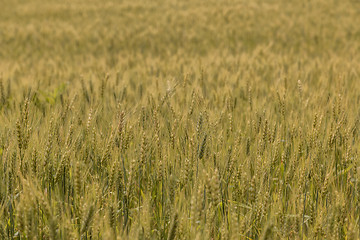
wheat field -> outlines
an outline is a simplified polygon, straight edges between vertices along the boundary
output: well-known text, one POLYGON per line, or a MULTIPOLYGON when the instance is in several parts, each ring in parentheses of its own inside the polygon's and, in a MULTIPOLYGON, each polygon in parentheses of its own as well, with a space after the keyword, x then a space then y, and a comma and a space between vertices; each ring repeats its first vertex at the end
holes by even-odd
POLYGON ((355 0, 252 0, 125 0, 119 1, 71 0, 0 0, 0 239, 90 239, 247 239, 360 239, 360 128, 360 2, 355 0))

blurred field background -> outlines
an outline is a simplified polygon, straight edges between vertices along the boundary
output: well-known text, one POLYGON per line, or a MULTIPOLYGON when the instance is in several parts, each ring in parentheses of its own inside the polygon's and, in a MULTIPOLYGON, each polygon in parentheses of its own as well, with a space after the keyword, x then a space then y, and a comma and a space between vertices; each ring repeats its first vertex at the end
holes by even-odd
POLYGON ((359 239, 360 218, 359 124, 360 115, 360 1, 316 0, 312 1, 258 0, 251 1, 229 0, 214 1, 138 0, 109 1, 77 0, 72 1, 0 0, 0 239, 359 239))

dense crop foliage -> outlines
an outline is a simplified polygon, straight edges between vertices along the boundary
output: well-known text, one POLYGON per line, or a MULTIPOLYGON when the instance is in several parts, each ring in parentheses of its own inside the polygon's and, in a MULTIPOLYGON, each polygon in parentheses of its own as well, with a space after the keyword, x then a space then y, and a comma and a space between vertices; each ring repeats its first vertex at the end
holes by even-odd
POLYGON ((358 239, 360 222, 360 135, 360 2, 355 0, 273 1, 218 0, 202 1, 159 0, 85 1, 0 0, 0 239, 358 239))

